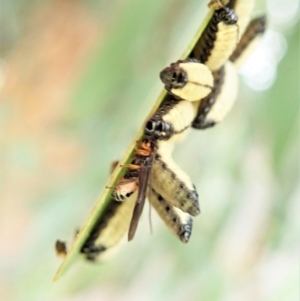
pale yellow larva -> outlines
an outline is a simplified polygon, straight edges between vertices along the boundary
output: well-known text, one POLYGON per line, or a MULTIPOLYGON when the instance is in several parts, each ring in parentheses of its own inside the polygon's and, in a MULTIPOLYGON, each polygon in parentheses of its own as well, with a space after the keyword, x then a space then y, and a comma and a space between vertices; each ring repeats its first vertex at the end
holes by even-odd
POLYGON ((191 53, 190 57, 197 59, 202 63, 203 63, 212 71, 216 71, 220 69, 228 59, 237 45, 239 34, 239 28, 237 24, 237 16, 233 10, 227 7, 224 7, 214 12, 214 15, 196 44, 192 52, 191 53))
POLYGON ((145 125, 144 132, 145 136, 153 140, 167 140, 170 142, 177 142, 182 140, 186 134, 187 130, 190 126, 196 115, 197 111, 191 102, 183 100, 170 99, 165 101, 155 114, 147 121, 145 125))
POLYGON ((238 90, 238 80, 237 73, 235 68, 231 62, 226 62, 224 69, 225 76, 223 84, 219 94, 218 94, 216 103, 212 107, 206 116, 206 119, 212 120, 216 123, 220 123, 228 113, 232 107, 236 99, 238 90))
POLYGON ((188 242, 191 235, 192 229, 192 219, 190 215, 177 208, 173 206, 168 202, 159 194, 153 189, 149 190, 148 195, 149 201, 165 224, 170 230, 173 233, 184 243, 188 242))
POLYGON ((242 65, 253 52, 258 45, 261 39, 262 35, 265 31, 266 27, 266 17, 267 16, 263 15, 252 20, 247 27, 243 35, 240 40, 240 41, 232 55, 230 56, 230 60, 233 62, 237 69, 239 69, 242 65))
POLYGON ((213 126, 223 120, 226 116, 230 110, 234 103, 236 99, 238 90, 238 80, 237 73, 236 69, 231 62, 228 61, 220 70, 214 73, 215 79, 215 83, 213 91, 211 94, 194 106, 198 106, 198 111, 197 116, 193 122, 191 127, 198 129, 204 129, 213 126))
POLYGON ((137 193, 138 192, 134 192, 127 200, 123 202, 118 202, 112 199, 95 225, 81 249, 81 251, 88 260, 94 260, 99 259, 112 248, 118 245, 122 239, 128 231, 130 223, 132 216, 133 209, 136 201, 137 193))
POLYGON ((238 17, 238 22, 237 22, 239 29, 239 41, 249 23, 255 6, 256 0, 231 0, 228 6, 234 9, 235 12, 238 17))
POLYGON ((151 183, 153 189, 169 202, 169 203, 185 212, 186 212, 193 216, 197 216, 200 212, 197 192, 189 176, 176 164, 172 158, 173 144, 165 141, 158 141, 155 159, 152 166, 151 183))
POLYGON ((213 84, 213 77, 208 67, 202 64, 196 60, 187 60, 185 61, 180 61, 173 63, 168 67, 164 68, 160 73, 160 77, 162 81, 165 85, 166 90, 177 98, 186 100, 191 101, 196 101, 205 97, 211 92, 213 84))

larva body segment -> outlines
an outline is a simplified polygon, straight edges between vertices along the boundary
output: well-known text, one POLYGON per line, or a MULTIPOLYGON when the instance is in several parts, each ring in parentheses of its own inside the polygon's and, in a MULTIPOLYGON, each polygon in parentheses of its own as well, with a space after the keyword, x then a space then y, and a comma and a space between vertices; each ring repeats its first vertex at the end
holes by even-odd
POLYGON ((128 231, 131 218, 137 195, 137 191, 127 199, 127 200, 123 202, 119 202, 112 199, 91 232, 85 243, 81 248, 81 252, 85 255, 86 259, 93 261, 104 254, 110 249, 116 246, 121 240, 124 236, 127 231, 128 231))
POLYGON ((199 105, 197 117, 195 119, 192 124, 192 127, 198 129, 204 129, 213 126, 223 120, 227 115, 236 99, 238 90, 238 79, 236 70, 232 63, 228 61, 218 72, 214 72, 215 79, 215 83, 213 91, 209 96, 201 101, 199 105))
POLYGON ((232 8, 235 12, 238 17, 238 22, 237 22, 239 29, 239 41, 250 21, 253 10, 254 9, 256 0, 231 0, 228 6, 232 8))
POLYGON ((180 168, 172 159, 173 144, 163 141, 157 141, 157 149, 155 159, 152 168, 152 185, 153 189, 171 204, 185 212, 186 212, 193 216, 197 216, 200 212, 198 200, 198 195, 194 185, 188 175, 183 171, 180 168))
POLYGON ((160 72, 160 77, 162 81, 165 85, 165 89, 171 94, 177 98, 186 100, 191 101, 196 101, 201 99, 208 95, 211 92, 213 83, 213 78, 210 70, 206 66, 195 60, 187 60, 185 61, 180 61, 173 63, 168 67, 167 67, 160 72))
POLYGON ((229 0, 211 0, 208 4, 208 6, 209 8, 214 10, 218 10, 226 6, 229 2, 229 0))
POLYGON ((240 40, 240 41, 232 55, 230 56, 230 60, 233 62, 237 69, 239 69, 258 45, 261 39, 262 34, 265 32, 266 26, 266 17, 267 16, 263 15, 252 20, 247 27, 243 35, 240 40))
POLYGON ((182 100, 182 101, 172 99, 164 102, 161 107, 151 119, 147 121, 144 130, 145 137, 149 137, 149 139, 158 140, 167 140, 171 143, 176 142, 183 139, 184 135, 180 135, 184 132, 186 133, 196 115, 196 110, 194 106, 191 102, 182 100))
POLYGON ((224 7, 224 8, 217 10, 214 14, 210 22, 201 36, 199 40, 196 44, 190 56, 192 58, 194 58, 205 64, 211 71, 216 71, 220 69, 228 59, 237 45, 239 33, 239 29, 237 23, 238 18, 234 11, 228 7, 224 7))
POLYGON ((232 107, 237 97, 238 87, 238 79, 236 69, 231 62, 226 62, 224 69, 225 75, 224 82, 220 91, 218 95, 216 103, 212 107, 206 116, 206 120, 212 120, 216 123, 220 123, 228 113, 232 107))
POLYGON ((175 207, 170 204, 159 194, 153 189, 148 193, 148 197, 151 204, 155 209, 158 214, 172 233, 174 233, 183 243, 187 243, 189 241, 192 231, 192 219, 190 215, 175 207))

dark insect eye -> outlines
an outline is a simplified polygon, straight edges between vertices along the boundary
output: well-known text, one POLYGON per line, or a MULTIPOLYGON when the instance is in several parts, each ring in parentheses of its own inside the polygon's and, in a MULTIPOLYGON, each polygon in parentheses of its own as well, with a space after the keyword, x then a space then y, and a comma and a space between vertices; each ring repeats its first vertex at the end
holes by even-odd
POLYGON ((154 123, 150 120, 151 121, 148 121, 146 125, 146 129, 149 131, 152 131, 154 127, 153 124, 154 123))

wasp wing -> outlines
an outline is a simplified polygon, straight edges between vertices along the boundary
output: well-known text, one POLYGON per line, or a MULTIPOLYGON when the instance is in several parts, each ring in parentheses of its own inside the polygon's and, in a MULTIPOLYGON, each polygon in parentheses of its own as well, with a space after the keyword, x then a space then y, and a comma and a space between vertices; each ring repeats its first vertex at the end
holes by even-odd
POLYGON ((145 202, 147 189, 148 182, 151 169, 153 160, 153 154, 152 154, 147 158, 146 158, 144 163, 141 167, 139 175, 139 185, 138 194, 131 221, 130 223, 128 235, 128 241, 131 241, 134 237, 138 224, 140 217, 142 213, 145 202))

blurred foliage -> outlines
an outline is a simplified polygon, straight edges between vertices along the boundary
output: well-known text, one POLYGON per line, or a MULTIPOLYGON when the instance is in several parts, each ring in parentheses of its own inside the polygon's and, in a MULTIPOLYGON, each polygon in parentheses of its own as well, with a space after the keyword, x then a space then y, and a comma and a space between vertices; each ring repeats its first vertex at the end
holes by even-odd
POLYGON ((175 153, 176 161, 190 174, 196 185, 200 196, 202 214, 194 220, 193 236, 189 244, 183 245, 167 230, 158 218, 154 218, 154 234, 150 235, 146 213, 133 243, 124 245, 119 254, 107 263, 94 266, 84 262, 79 263, 57 284, 52 284, 51 280, 59 262, 54 253, 54 243, 57 238, 73 238, 75 231, 84 221, 108 177, 110 162, 122 156, 150 109, 162 86, 158 79, 158 73, 164 66, 177 59, 188 43, 206 13, 206 1, 159 0, 146 2, 130 0, 118 1, 49 1, 1 1, 1 67, 0 82, 2 89, 0 109, 1 134, 0 210, 0 300, 210 300, 296 300, 299 293, 298 247, 299 219, 299 140, 298 131, 299 97, 299 28, 297 19, 290 27, 270 26, 284 34, 288 49, 278 66, 276 81, 267 91, 253 91, 241 80, 240 94, 236 105, 226 120, 216 128, 205 131, 193 131, 185 142, 177 147, 175 153))

